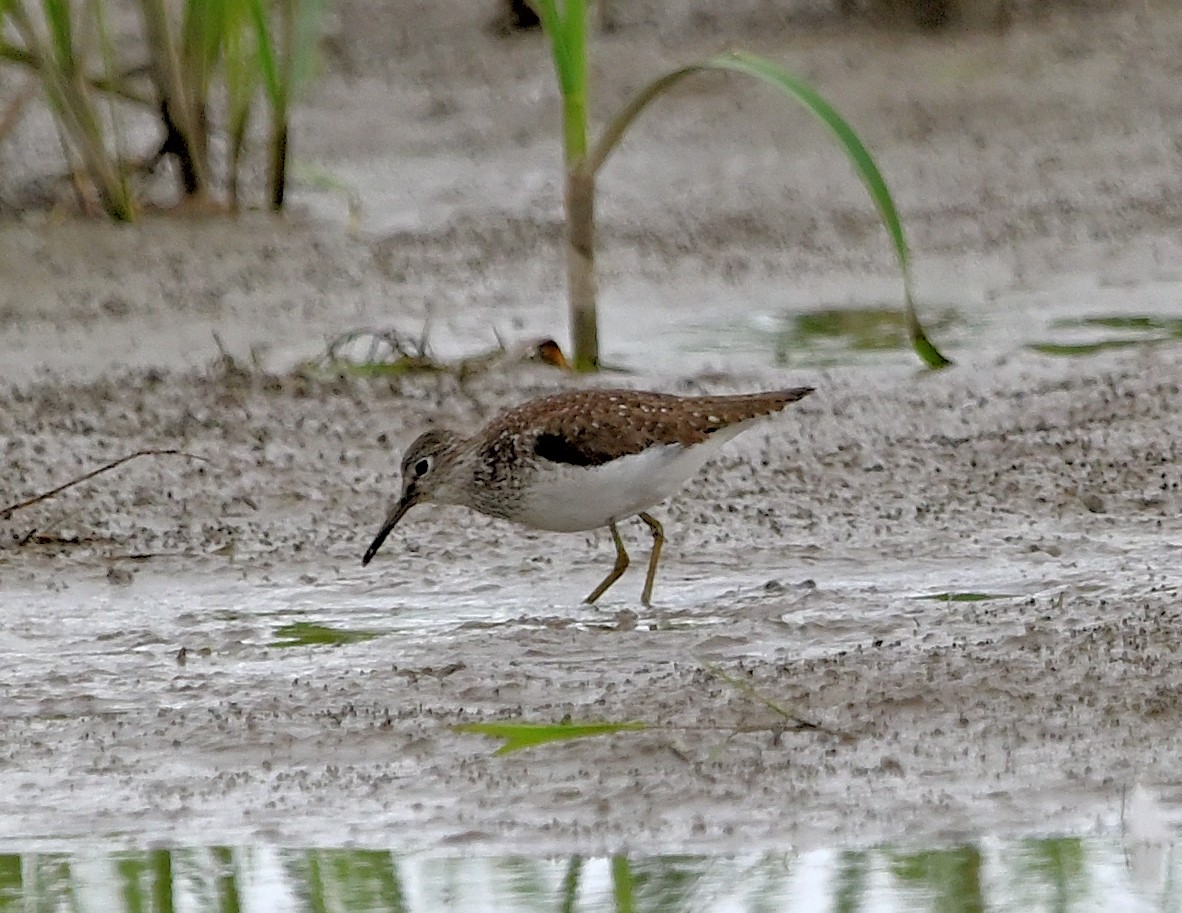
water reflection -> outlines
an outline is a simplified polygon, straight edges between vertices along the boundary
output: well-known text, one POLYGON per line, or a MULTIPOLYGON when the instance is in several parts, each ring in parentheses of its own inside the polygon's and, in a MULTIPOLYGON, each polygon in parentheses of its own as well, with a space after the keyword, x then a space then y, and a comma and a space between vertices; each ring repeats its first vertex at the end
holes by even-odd
POLYGON ((1060 838, 977 842, 924 850, 889 847, 748 857, 681 856, 588 858, 436 857, 367 849, 294 849, 269 846, 180 848, 129 852, 90 845, 73 852, 0 854, 0 913, 39 911, 122 913, 285 913, 456 911, 515 913, 522 911, 707 913, 711 911, 785 911, 981 913, 986 910, 1061 913, 1080 910, 1176 910, 1182 901, 1171 844, 1162 845, 1161 870, 1148 880, 1136 874, 1129 846, 1119 838, 1060 838))

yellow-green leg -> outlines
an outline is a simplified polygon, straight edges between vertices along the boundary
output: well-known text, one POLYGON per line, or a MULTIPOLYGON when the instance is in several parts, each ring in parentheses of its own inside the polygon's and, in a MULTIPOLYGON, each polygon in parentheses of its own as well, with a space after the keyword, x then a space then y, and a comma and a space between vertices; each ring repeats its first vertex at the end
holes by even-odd
POLYGON ((614 521, 609 521, 609 527, 617 552, 615 563, 611 571, 584 601, 589 604, 593 604, 599 597, 621 577, 629 565, 629 558, 625 549, 624 544, 614 521))
POLYGON ((638 516, 651 530, 653 534, 653 544, 644 587, 641 599, 643 605, 647 607, 651 606, 651 598, 657 566, 665 539, 662 526, 657 520, 647 513, 641 512, 638 516))

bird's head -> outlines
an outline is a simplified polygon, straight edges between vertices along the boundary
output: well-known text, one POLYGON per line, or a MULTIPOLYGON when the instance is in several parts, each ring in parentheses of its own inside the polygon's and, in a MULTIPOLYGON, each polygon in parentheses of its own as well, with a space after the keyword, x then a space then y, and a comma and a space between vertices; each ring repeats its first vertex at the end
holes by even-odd
POLYGON ((401 463, 401 489, 400 496, 390 509, 381 528, 365 553, 362 562, 363 566, 370 562, 390 533, 410 508, 417 504, 432 501, 440 481, 446 470, 445 466, 447 458, 459 443, 459 438, 455 433, 443 430, 430 430, 419 436, 408 448, 401 463))

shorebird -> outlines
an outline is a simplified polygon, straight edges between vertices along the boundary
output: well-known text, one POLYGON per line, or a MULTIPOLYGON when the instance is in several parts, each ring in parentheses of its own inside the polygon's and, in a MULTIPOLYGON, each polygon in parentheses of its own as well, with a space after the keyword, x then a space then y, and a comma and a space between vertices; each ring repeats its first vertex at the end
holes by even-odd
POLYGON ((665 538, 661 524, 645 511, 672 496, 735 435, 814 391, 810 386, 747 394, 684 397, 661 393, 615 389, 564 392, 529 401, 498 416, 471 437, 444 430, 429 430, 418 437, 407 450, 401 464, 401 492, 361 561, 367 566, 396 525, 413 506, 422 503, 458 505, 537 529, 565 533, 608 527, 616 549, 616 560, 610 572, 584 600, 592 604, 622 576, 630 561, 616 523, 637 515, 652 531, 653 541, 641 602, 649 607, 659 558, 665 538))

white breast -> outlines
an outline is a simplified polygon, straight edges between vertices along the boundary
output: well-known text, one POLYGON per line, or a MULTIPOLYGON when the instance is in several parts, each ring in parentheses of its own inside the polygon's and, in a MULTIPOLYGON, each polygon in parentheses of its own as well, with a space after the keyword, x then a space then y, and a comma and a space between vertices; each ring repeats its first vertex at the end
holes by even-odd
POLYGON ((678 444, 655 446, 638 454, 622 457, 595 468, 553 463, 544 464, 531 479, 524 492, 521 504, 512 519, 530 527, 547 530, 569 532, 594 529, 630 517, 671 497, 741 429, 733 427, 713 435, 705 442, 687 447, 678 444))

